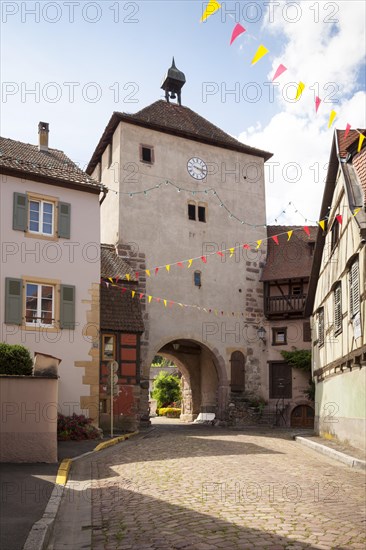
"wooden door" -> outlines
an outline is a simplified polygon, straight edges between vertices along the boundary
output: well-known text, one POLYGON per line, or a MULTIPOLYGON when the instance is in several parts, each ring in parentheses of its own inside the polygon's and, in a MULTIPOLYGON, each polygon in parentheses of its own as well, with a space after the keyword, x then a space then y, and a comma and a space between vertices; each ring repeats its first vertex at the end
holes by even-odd
POLYGON ((291 366, 284 362, 275 362, 270 364, 270 398, 274 399, 285 398, 292 398, 292 370, 291 366))
POLYGON ((243 354, 239 350, 232 353, 230 361, 231 363, 231 391, 244 391, 245 387, 245 359, 243 354))
POLYGON ((291 417, 291 427, 314 428, 314 412, 313 408, 307 405, 299 405, 292 410, 291 417))

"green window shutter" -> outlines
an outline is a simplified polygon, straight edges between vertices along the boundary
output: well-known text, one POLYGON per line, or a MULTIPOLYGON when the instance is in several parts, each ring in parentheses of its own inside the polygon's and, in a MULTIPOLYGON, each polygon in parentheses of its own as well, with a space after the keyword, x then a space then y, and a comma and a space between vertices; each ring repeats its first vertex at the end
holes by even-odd
POLYGON ((22 194, 20 193, 14 192, 13 197, 13 230, 27 231, 28 211, 28 199, 26 194, 22 194))
POLYGON ((60 329, 68 329, 75 330, 75 286, 67 285, 60 285, 60 329))
POLYGON ((58 237, 63 238, 70 239, 71 215, 71 203, 58 202, 58 237))
POLYGON ((22 325, 22 313, 23 291, 23 282, 21 279, 7 278, 5 280, 5 323, 11 324, 22 325))

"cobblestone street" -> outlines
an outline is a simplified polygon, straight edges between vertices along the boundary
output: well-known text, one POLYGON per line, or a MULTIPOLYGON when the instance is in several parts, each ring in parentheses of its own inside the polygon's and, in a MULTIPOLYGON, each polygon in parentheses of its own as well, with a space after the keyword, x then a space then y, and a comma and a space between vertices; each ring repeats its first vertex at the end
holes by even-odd
MULTIPOLYGON (((366 541, 365 532, 365 475, 314 452, 293 441, 289 432, 248 429, 242 432, 196 425, 185 426, 166 422, 145 435, 129 440, 94 457, 90 463, 92 478, 92 549, 97 550, 121 549, 158 550, 198 550, 267 548, 316 549, 364 549, 366 541)), ((68 548, 62 541, 60 526, 55 549, 68 548)))

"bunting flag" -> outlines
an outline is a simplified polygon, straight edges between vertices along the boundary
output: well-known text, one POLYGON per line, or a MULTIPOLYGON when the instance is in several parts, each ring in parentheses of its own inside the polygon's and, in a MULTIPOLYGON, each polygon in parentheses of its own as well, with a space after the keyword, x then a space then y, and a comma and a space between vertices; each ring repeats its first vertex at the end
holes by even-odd
POLYGON ((346 139, 348 135, 351 128, 351 125, 348 123, 347 122, 344 138, 346 139))
POLYGON ((236 248, 231 248, 229 249, 230 253, 230 257, 232 257, 234 255, 235 249, 236 248))
POLYGON ((283 74, 287 69, 283 64, 280 64, 275 72, 275 73, 272 79, 272 82, 277 78, 283 74))
POLYGON ((359 206, 358 208, 356 208, 353 212, 353 216, 356 216, 361 209, 359 206))
POLYGON ((148 297, 148 303, 151 303, 152 299, 152 297, 150 294, 148 297))
POLYGON ((182 268, 183 267, 183 263, 181 262, 177 262, 177 265, 182 268))
POLYGON ((248 244, 244 244, 243 247, 243 249, 250 249, 250 246, 248 244))
POLYGON ((264 45, 260 45, 257 50, 251 62, 251 65, 253 65, 257 63, 260 59, 266 55, 269 51, 264 45))
POLYGON ((318 221, 319 226, 320 226, 323 231, 325 230, 325 220, 320 220, 322 221, 318 221))
POLYGON ((279 245, 278 236, 274 235, 273 237, 272 235, 272 240, 277 244, 275 245, 279 245))
POLYGON ((288 241, 290 240, 293 233, 293 230, 291 230, 287 232, 288 237, 287 241, 288 241))
POLYGON ((298 85, 297 91, 296 93, 295 100, 298 100, 301 96, 304 90, 305 86, 305 84, 304 83, 300 81, 300 83, 298 85))
POLYGON ((137 281, 139 278, 139 272, 136 272, 135 275, 137 281))
POLYGON ((130 275, 129 274, 125 274, 127 275, 125 276, 128 282, 129 280, 130 282, 130 275))
POLYGON ((139 296, 140 300, 144 297, 144 296, 143 292, 142 294, 141 292, 139 296))
POLYGON ((232 33, 231 39, 230 41, 230 45, 232 45, 232 44, 238 36, 247 31, 246 30, 240 23, 237 23, 232 33))
POLYGON ((332 110, 329 117, 328 128, 329 129, 332 125, 337 114, 334 110, 332 110))
POLYGON ((157 275, 159 271, 159 267, 156 267, 155 270, 155 275, 157 275))
POLYGON ((207 258, 205 256, 201 256, 201 259, 203 263, 207 263, 207 258))
POLYGON ((257 241, 257 245, 256 249, 259 249, 261 245, 262 241, 263 240, 259 240, 257 241))
POLYGON ((321 99, 317 96, 316 95, 315 102, 315 109, 317 114, 318 110, 318 109, 320 105, 321 101, 321 99))
POLYGON ((165 299, 162 301, 164 302, 164 306, 167 307, 167 300, 165 299))
POLYGON ((309 237, 310 235, 310 231, 308 226, 304 226, 303 228, 305 232, 309 237))
POLYGON ((189 259, 188 262, 188 266, 186 267, 190 268, 192 264, 193 260, 191 259, 189 259))
POLYGON ((146 273, 149 278, 151 275, 150 270, 146 269, 148 270, 145 270, 146 273))
POLYGON ((359 140, 358 145, 357 152, 360 152, 361 150, 362 144, 365 138, 366 137, 362 134, 359 135, 359 140))
POLYGON ((113 279, 110 277, 109 276, 108 280, 113 283, 113 279))
POLYGON ((132 297, 133 299, 136 293, 133 289, 131 293, 132 295, 132 297))
POLYGON ((170 264, 166 264, 168 265, 165 265, 165 267, 168 273, 169 271, 170 273, 170 264))
POLYGON ((123 294, 128 290, 126 288, 122 288, 122 294, 123 294))
POLYGON ((107 287, 108 289, 110 284, 110 283, 106 283, 107 287))
POLYGON ((213 14, 221 8, 221 4, 215 0, 209 0, 209 1, 206 7, 205 11, 202 16, 200 22, 203 22, 207 20, 209 16, 213 14))
POLYGON ((224 257, 224 253, 220 251, 218 251, 217 254, 218 255, 221 257, 224 257))
POLYGON ((340 214, 336 216, 336 218, 339 224, 342 225, 342 215, 340 214))

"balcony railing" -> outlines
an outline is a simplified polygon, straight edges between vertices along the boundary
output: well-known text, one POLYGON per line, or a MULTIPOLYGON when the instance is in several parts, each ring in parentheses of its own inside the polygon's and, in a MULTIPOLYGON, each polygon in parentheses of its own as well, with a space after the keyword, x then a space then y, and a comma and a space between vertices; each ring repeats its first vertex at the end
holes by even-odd
POLYGON ((306 294, 301 294, 297 295, 271 296, 265 298, 265 315, 280 315, 287 314, 285 315, 298 314, 296 315, 303 313, 305 306, 306 294))

